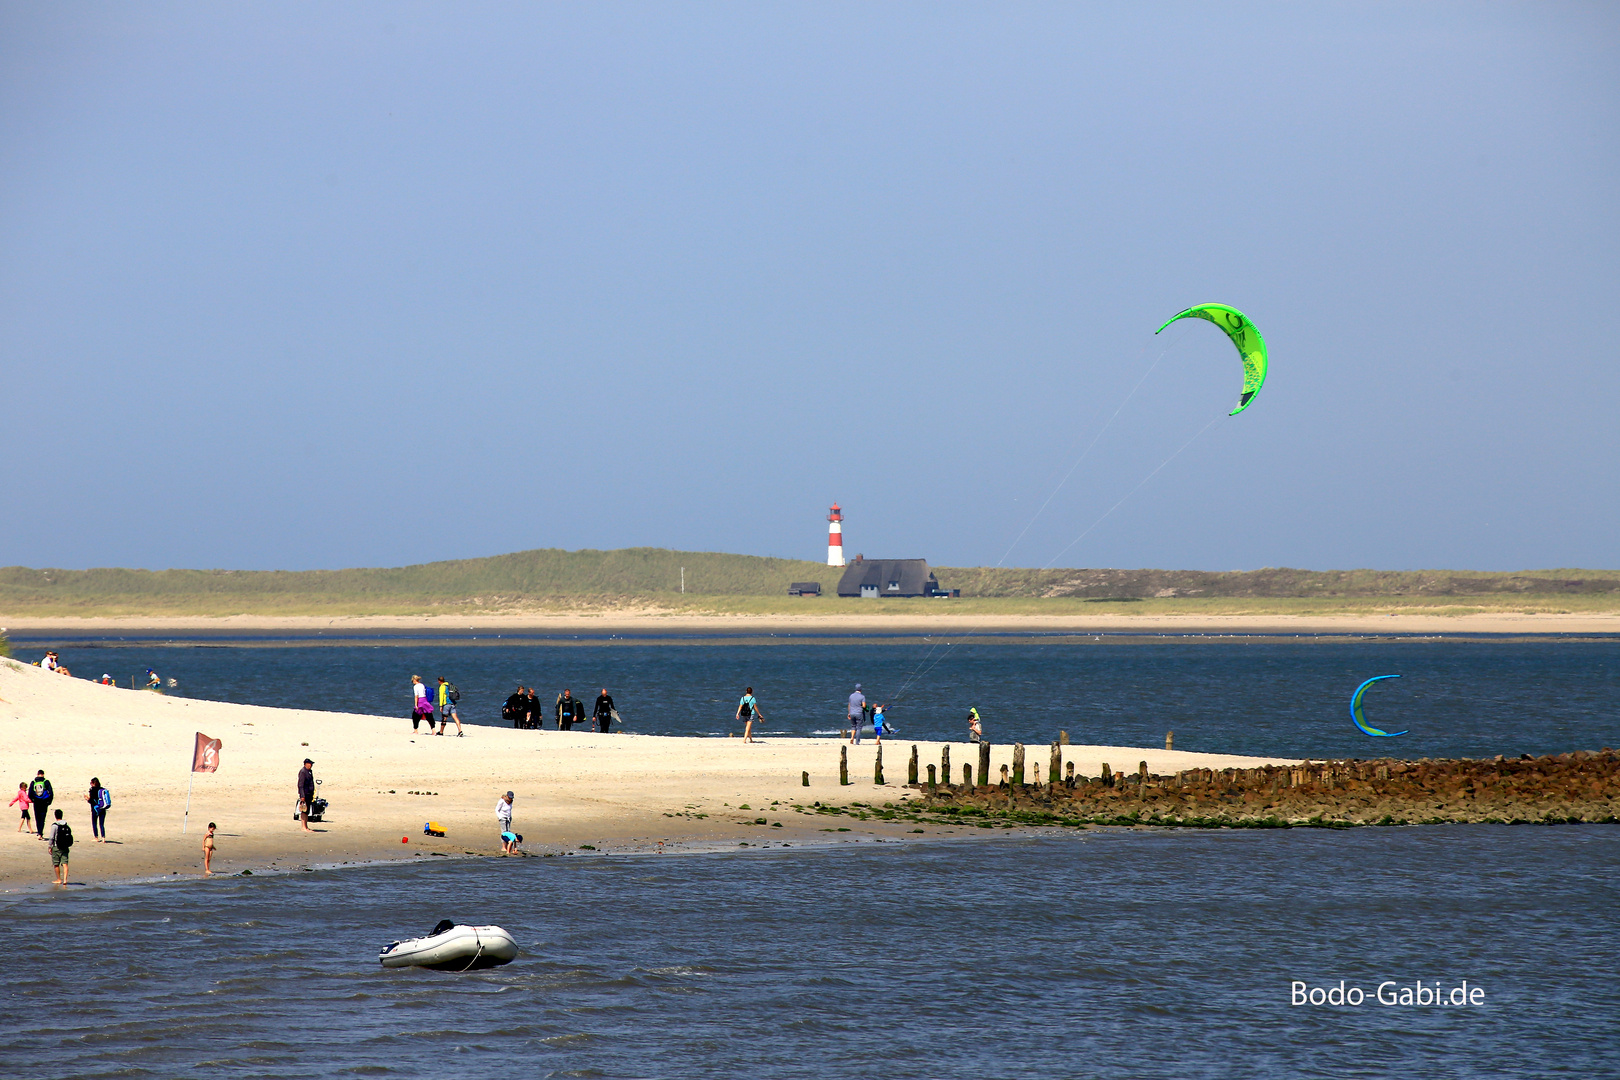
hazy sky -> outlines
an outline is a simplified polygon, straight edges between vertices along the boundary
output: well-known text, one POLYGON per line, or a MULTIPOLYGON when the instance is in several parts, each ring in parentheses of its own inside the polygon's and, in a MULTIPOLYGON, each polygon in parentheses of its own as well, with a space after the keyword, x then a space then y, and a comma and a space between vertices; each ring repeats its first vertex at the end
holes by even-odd
POLYGON ((9 465, 0 565, 285 568, 393 565, 541 547, 655 546, 823 558, 828 503, 845 506, 848 550, 953 565, 996 563, 1093 439, 1094 447, 1006 559, 1011 566, 1501 568, 1620 565, 1620 8, 1606 4, 955 5, 943 4, 6 4, 0 5, 0 361, 9 465), (1178 309, 1212 299, 1245 309, 1271 344, 1271 381, 1248 412, 1228 420, 1242 379, 1235 352, 1214 326, 1189 321, 1152 335, 1178 309))

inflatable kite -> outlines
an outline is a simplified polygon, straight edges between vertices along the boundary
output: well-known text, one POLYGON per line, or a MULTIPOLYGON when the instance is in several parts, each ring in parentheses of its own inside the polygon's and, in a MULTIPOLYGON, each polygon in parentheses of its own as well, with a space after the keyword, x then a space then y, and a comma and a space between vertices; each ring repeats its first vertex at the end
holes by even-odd
POLYGON ((1405 731, 1391 733, 1370 726, 1366 723, 1362 710, 1362 697, 1367 688, 1377 681, 1388 679, 1399 678, 1399 675, 1387 675, 1370 678, 1358 686, 1351 699, 1350 710, 1352 720, 1360 730, 1371 736, 1393 737, 1409 733, 1405 731))
POLYGON ((1243 387, 1238 406, 1228 415, 1236 415, 1245 410, 1263 386, 1267 372, 1267 352, 1265 343, 1257 328, 1241 311, 1223 304, 1207 303, 1184 309, 1160 327, 1156 334, 1176 321, 1190 317, 1201 318, 1214 324, 1225 332, 1239 353, 1244 369, 1243 387))

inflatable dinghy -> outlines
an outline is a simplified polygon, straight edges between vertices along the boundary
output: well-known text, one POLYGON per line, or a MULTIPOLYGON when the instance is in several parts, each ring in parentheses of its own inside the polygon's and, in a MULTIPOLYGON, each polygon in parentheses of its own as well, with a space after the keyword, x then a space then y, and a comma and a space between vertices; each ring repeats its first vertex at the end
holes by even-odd
POLYGON ((462 971, 493 967, 508 963, 517 956, 517 946, 510 934, 499 926, 474 926, 458 924, 445 920, 440 922, 429 936, 390 943, 380 952, 379 959, 383 968, 421 967, 447 971, 462 971))

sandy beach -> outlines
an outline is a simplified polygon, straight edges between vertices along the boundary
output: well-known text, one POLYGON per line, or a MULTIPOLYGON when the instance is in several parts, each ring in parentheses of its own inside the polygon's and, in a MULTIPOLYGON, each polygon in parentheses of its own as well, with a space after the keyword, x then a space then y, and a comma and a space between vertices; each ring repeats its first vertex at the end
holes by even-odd
MULTIPOLYGON (((917 838, 913 824, 837 820, 796 812, 793 805, 899 802, 912 796, 903 786, 912 741, 885 743, 885 787, 873 785, 874 742, 849 748, 850 786, 838 784, 839 739, 779 738, 756 741, 467 727, 465 738, 434 736, 399 718, 207 702, 105 686, 9 660, 0 662, 0 711, 12 732, 0 777, 9 795, 43 768, 76 838, 70 866, 73 886, 201 874, 200 840, 209 820, 218 823, 216 876, 380 860, 500 854, 494 806, 503 791, 516 792, 514 824, 530 853, 685 850, 748 845, 853 842, 876 836, 917 838), (294 819, 295 777, 305 756, 312 758, 329 813, 306 834, 294 819), (195 732, 222 740, 219 771, 194 775, 188 830, 181 833, 195 732), (113 793, 106 844, 93 842, 85 795, 93 775, 113 793), (446 826, 443 839, 422 834, 429 819, 446 826)), ((1097 776, 1103 764, 1133 770, 1143 760, 1154 773, 1190 768, 1253 767, 1282 760, 1075 744, 1064 753, 1081 775, 1097 776)), ((9 832, 0 847, 0 891, 49 890, 51 868, 45 846, 30 833, 9 832)), ((976 751, 964 742, 950 746, 955 769, 976 758, 976 751)), ((1012 746, 997 745, 992 756, 992 775, 1011 762, 1012 746)), ((922 762, 939 762, 944 743, 918 742, 922 762)), ((1040 746, 1029 757, 1045 766, 1048 751, 1040 746)), ((954 831, 929 825, 923 837, 954 831)))
POLYGON ((0 626, 37 636, 50 634, 188 632, 243 633, 361 633, 391 631, 462 633, 470 632, 629 633, 916 632, 954 633, 1027 631, 1032 632, 1187 633, 1298 634, 1369 633, 1620 634, 1620 613, 1529 613, 1481 612, 1454 615, 1406 613, 1293 616, 1285 615, 1159 615, 1104 613, 1093 615, 957 615, 944 610, 923 615, 881 610, 865 615, 803 613, 796 615, 697 615, 615 610, 594 613, 382 616, 350 617, 237 615, 232 616, 36 618, 0 616, 0 626))

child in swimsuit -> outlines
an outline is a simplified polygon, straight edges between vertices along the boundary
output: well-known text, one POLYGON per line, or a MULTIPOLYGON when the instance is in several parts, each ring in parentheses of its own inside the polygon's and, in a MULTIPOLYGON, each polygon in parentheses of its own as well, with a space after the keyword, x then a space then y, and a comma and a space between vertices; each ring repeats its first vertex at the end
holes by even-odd
POLYGON ((215 849, 215 841, 216 823, 210 822, 202 842, 204 862, 203 876, 211 876, 211 859, 215 849))

